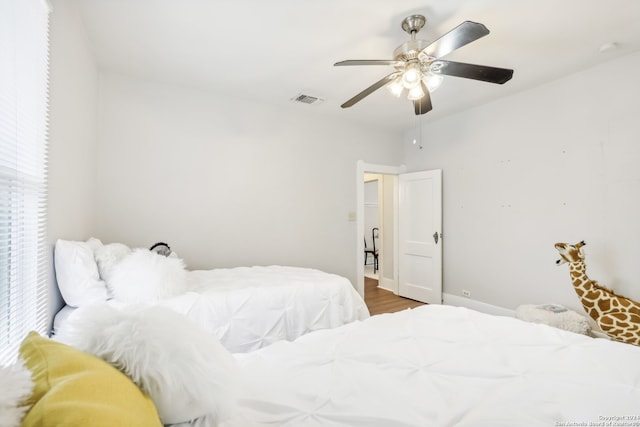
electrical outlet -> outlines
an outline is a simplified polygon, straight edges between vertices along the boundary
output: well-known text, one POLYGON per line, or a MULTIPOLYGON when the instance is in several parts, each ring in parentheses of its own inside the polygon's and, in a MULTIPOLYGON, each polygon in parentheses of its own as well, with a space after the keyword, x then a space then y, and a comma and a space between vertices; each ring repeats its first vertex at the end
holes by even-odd
POLYGON ((470 298, 471 296, 471 292, 467 290, 462 290, 462 295, 465 297, 470 298))

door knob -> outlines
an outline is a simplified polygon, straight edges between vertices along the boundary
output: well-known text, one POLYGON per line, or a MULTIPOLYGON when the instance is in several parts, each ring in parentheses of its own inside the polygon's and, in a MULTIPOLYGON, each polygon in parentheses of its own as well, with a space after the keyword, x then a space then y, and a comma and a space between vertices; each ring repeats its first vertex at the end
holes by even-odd
POLYGON ((436 245, 437 243, 438 245, 439 235, 438 237, 438 232, 436 231, 433 235, 433 237, 436 245))

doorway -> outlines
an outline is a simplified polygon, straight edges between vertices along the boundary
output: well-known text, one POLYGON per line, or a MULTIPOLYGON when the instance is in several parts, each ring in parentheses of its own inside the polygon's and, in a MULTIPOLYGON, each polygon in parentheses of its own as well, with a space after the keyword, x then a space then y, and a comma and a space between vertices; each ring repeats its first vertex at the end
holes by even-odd
POLYGON ((398 202, 397 187, 397 176, 406 169, 402 166, 396 167, 392 166, 371 164, 359 161, 357 165, 356 215, 357 251, 356 289, 364 299, 365 285, 364 286, 365 273, 364 246, 365 239, 371 240, 371 227, 365 224, 366 210, 371 211, 371 207, 365 207, 365 181, 375 177, 377 182, 378 230, 380 248, 379 253, 377 277, 379 286, 398 295, 397 268, 398 263, 397 254, 397 241, 395 237, 398 229, 397 218, 397 206, 398 202))
POLYGON ((441 303, 442 280, 441 217, 442 204, 441 183, 441 171, 405 173, 406 167, 369 164, 359 160, 357 167, 356 211, 357 252, 356 289, 364 299, 365 293, 365 235, 369 233, 369 225, 365 225, 366 210, 371 208, 372 203, 365 203, 365 176, 369 182, 374 174, 378 185, 378 221, 380 250, 377 269, 379 286, 398 295, 430 303, 441 303), (428 295, 419 288, 429 290, 428 295), (426 224, 422 219, 431 218, 426 224), (404 229, 400 226, 404 221, 404 229), (412 291, 407 296, 407 290, 412 291))
POLYGON ((379 287, 397 294, 398 286, 396 275, 397 268, 396 264, 394 244, 396 237, 395 211, 397 186, 397 175, 391 174, 382 174, 364 173, 363 233, 363 243, 367 249, 372 250, 375 246, 377 257, 366 252, 364 264, 365 278, 376 280, 379 287))

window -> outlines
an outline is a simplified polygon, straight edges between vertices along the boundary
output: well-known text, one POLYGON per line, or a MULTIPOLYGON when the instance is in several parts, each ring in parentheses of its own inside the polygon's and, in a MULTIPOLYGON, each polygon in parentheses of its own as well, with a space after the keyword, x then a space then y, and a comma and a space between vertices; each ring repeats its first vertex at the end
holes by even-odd
POLYGON ((16 357, 20 342, 31 329, 45 334, 48 326, 48 259, 46 237, 46 183, 48 92, 48 28, 50 5, 43 0, 0 0, 0 91, 0 365, 11 363, 16 357))

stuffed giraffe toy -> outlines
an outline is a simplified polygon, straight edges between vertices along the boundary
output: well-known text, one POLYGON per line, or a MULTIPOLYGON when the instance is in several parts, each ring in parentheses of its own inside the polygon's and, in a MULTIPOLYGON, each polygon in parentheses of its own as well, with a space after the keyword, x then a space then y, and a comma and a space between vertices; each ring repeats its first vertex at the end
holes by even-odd
POLYGON ((586 274, 586 266, 584 260, 584 255, 581 248, 585 245, 584 240, 574 245, 563 243, 556 243, 555 248, 559 251, 561 258, 555 264, 569 263, 571 281, 585 310, 600 328, 604 332, 613 339, 622 342, 640 346, 640 303, 625 297, 616 294, 612 291, 600 285, 595 281, 590 280, 586 274))

